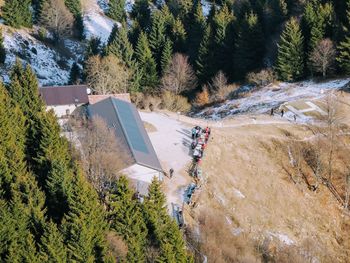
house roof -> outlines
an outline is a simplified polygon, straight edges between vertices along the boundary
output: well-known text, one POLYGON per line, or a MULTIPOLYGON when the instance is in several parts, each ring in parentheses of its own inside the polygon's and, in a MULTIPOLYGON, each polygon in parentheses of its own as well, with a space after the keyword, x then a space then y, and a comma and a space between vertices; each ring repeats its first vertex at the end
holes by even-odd
POLYGON ((88 96, 87 92, 88 88, 86 85, 71 85, 67 86, 49 86, 38 88, 41 96, 45 102, 47 106, 69 105, 74 104, 85 104, 89 102, 88 96))
POLYGON ((116 136, 123 146, 133 157, 135 163, 154 169, 158 171, 163 171, 157 156, 145 129, 139 114, 135 106, 128 102, 110 97, 88 107, 88 113, 90 117, 98 116, 104 119, 108 126, 114 128, 116 136))
POLYGON ((88 95, 89 100, 89 104, 94 104, 105 99, 109 97, 113 97, 117 99, 123 100, 129 102, 131 102, 130 95, 129 93, 122 93, 120 94, 101 95, 88 95))

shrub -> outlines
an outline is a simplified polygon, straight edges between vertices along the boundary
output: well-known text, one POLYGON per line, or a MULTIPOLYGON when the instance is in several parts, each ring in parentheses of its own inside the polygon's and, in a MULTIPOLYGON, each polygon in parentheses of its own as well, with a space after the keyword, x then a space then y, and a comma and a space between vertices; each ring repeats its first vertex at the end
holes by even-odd
POLYGON ((213 102, 222 102, 226 100, 232 93, 236 91, 239 87, 237 84, 230 84, 232 85, 228 85, 220 87, 215 93, 211 95, 210 100, 213 102))
POLYGON ((270 69, 264 69, 259 72, 252 72, 247 75, 247 79, 248 83, 255 85, 259 87, 269 85, 267 84, 273 83, 276 79, 274 75, 274 72, 270 69))
POLYGON ((174 111, 187 112, 190 110, 191 106, 188 101, 187 98, 184 97, 179 95, 175 95, 175 94, 169 91, 165 91, 162 93, 162 97, 161 97, 164 108, 170 111, 174 111))
POLYGON ((209 94, 207 85, 206 84, 203 88, 203 89, 199 94, 198 92, 196 96, 195 103, 196 105, 201 107, 207 105, 209 102, 209 94))

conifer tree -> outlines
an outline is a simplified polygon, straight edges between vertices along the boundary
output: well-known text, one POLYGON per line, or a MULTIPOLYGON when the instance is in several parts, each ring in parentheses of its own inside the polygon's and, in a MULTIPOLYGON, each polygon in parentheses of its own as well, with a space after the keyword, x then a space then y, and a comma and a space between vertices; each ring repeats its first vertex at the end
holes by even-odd
POLYGON ((126 19, 125 4, 125 0, 110 0, 108 4, 109 9, 108 10, 107 15, 113 19, 117 21, 123 23, 126 19))
POLYGON ((167 259, 176 259, 172 262, 187 262, 190 258, 187 254, 184 241, 181 233, 175 222, 169 216, 167 212, 166 206, 166 202, 165 197, 161 190, 160 184, 157 179, 154 179, 151 184, 149 188, 149 192, 147 197, 144 203, 144 208, 146 219, 147 224, 150 232, 150 236, 155 245, 159 246, 161 252, 157 262, 166 262, 167 259))
POLYGON ((187 42, 188 53, 190 58, 190 61, 193 65, 196 59, 197 59, 199 46, 202 40, 206 26, 206 22, 205 18, 203 14, 203 10, 201 4, 202 3, 198 0, 193 2, 193 5, 191 15, 188 24, 189 26, 187 42))
POLYGON ((142 76, 142 72, 136 62, 134 58, 134 51, 132 46, 128 38, 128 33, 125 25, 120 28, 115 27, 112 31, 111 35, 108 41, 109 42, 106 49, 106 54, 113 54, 126 64, 127 67, 133 71, 133 76, 132 82, 133 86, 132 91, 138 91, 140 87, 140 83, 142 76))
POLYGON ((304 40, 300 28, 298 21, 294 17, 291 20, 287 22, 286 26, 281 36, 280 44, 279 42, 278 47, 278 55, 276 63, 276 70, 278 74, 280 79, 284 81, 292 81, 300 79, 303 75, 305 66, 304 55, 304 46, 303 42, 304 40))
POLYGON ((147 36, 144 32, 141 32, 137 44, 135 54, 138 64, 142 69, 142 76, 141 83, 140 83, 143 88, 144 89, 148 88, 150 89, 154 88, 157 84, 158 82, 158 78, 157 73, 156 64, 151 51, 148 43, 147 36))
POLYGON ((235 70, 236 78, 240 79, 244 78, 246 74, 262 66, 262 62, 265 49, 264 48, 264 38, 261 26, 257 14, 251 13, 246 15, 244 20, 241 26, 238 37, 236 47, 236 52, 234 56, 235 70))
POLYGON ((32 164, 34 163, 33 158, 35 155, 36 150, 38 146, 38 141, 37 126, 39 122, 40 113, 44 111, 44 106, 43 101, 39 98, 38 93, 38 82, 35 74, 28 65, 24 68, 19 60, 17 60, 15 65, 12 69, 10 77, 11 83, 8 85, 6 87, 11 98, 16 102, 17 102, 24 115, 26 119, 26 150, 27 160, 32 164))
POLYGON ((204 83, 208 81, 210 79, 209 76, 210 50, 209 51, 210 45, 209 47, 210 41, 211 29, 210 24, 205 30, 204 35, 199 47, 197 59, 195 63, 195 65, 196 73, 200 81, 200 83, 204 83))
POLYGON ((67 262, 67 250, 63 242, 63 238, 62 234, 58 231, 56 224, 52 222, 48 222, 45 227, 45 230, 40 242, 40 251, 39 258, 41 262, 51 262, 62 263, 67 262))
MULTIPOLYGON (((234 17, 232 13, 226 4, 221 9, 216 12, 212 20, 213 35, 210 47, 211 52, 210 53, 211 60, 210 67, 210 71, 206 73, 208 74, 207 79, 211 78, 214 74, 220 70, 227 71, 232 63, 232 61, 229 55, 231 46, 229 33, 230 26, 234 19, 234 17)), ((262 34, 257 30, 252 34, 256 34, 256 41, 258 41, 262 34)), ((244 34, 250 34, 248 29, 244 34)), ((259 57, 256 58, 259 60, 259 57)))
POLYGON ((127 258, 128 262, 143 262, 145 258, 145 248, 146 244, 147 230, 140 208, 138 201, 133 198, 135 193, 129 188, 129 184, 127 179, 125 176, 121 176, 116 183, 113 190, 112 190, 108 199, 109 213, 109 219, 111 224, 111 228, 117 232, 126 242, 128 246, 128 251, 127 258))
POLYGON ((77 167, 73 182, 72 198, 69 198, 69 211, 65 216, 62 222, 62 228, 64 235, 64 241, 68 248, 68 262, 102 262, 106 256, 106 252, 105 233, 107 225, 106 226, 104 211, 100 204, 99 205, 97 194, 87 182, 85 178, 83 177, 79 168, 77 167))
POLYGON ((186 49, 185 44, 186 46, 187 37, 187 33, 184 26, 182 21, 178 18, 176 18, 173 22, 170 37, 173 43, 173 46, 174 52, 178 52, 182 53, 185 52, 186 49))
POLYGON ((339 52, 338 55, 337 60, 342 71, 347 74, 350 74, 350 5, 350 1, 348 1, 347 16, 347 23, 349 27, 345 27, 345 36, 343 40, 340 43, 338 47, 339 52))
POLYGON ((166 37, 165 32, 166 28, 165 27, 165 21, 161 11, 157 10, 152 15, 152 19, 150 32, 149 37, 149 44, 151 48, 154 57, 157 64, 157 70, 160 75, 161 73, 161 61, 162 51, 165 41, 166 37))
POLYGON ((77 64, 77 63, 74 62, 71 68, 68 84, 71 85, 78 84, 80 81, 81 76, 81 72, 80 68, 77 64))
POLYGON ((31 27, 32 25, 31 0, 5 0, 4 6, 2 8, 2 16, 4 19, 6 24, 13 27, 18 28, 22 26, 27 27, 31 27))
POLYGON ((165 41, 165 43, 162 51, 161 62, 162 75, 166 72, 171 61, 172 57, 172 43, 170 39, 168 37, 165 41))
POLYGON ((73 14, 75 22, 76 36, 77 36, 81 39, 85 38, 84 37, 84 27, 82 15, 82 11, 81 0, 65 0, 65 4, 71 13, 73 14))
POLYGON ((141 29, 145 30, 146 28, 147 30, 150 25, 151 21, 151 12, 148 0, 136 0, 133 5, 132 10, 130 14, 131 18, 137 22, 141 29))
POLYGON ((6 59, 6 50, 4 46, 4 38, 2 32, 2 30, 0 30, 0 64, 4 64, 4 63, 6 59))

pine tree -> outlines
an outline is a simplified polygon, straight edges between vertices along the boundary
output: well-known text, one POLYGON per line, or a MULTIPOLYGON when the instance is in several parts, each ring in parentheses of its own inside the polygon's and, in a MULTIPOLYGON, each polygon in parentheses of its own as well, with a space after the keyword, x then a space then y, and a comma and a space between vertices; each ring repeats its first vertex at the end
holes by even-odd
POLYGON ((69 10, 73 15, 75 20, 75 24, 74 28, 76 31, 76 36, 83 40, 84 36, 84 27, 82 15, 82 11, 81 0, 65 0, 65 4, 69 10))
MULTIPOLYGON (((211 58, 210 59, 210 71, 206 73, 208 74, 207 79, 211 78, 214 74, 220 70, 224 70, 226 73, 232 63, 231 57, 227 55, 230 53, 230 45, 231 47, 230 38, 229 31, 231 24, 234 20, 233 13, 229 9, 227 5, 224 5, 221 9, 216 12, 212 20, 213 35, 210 47, 211 52, 210 53, 211 58)), ((256 37, 259 41, 260 36, 258 31, 256 31, 256 37)), ((247 30, 247 34, 249 34, 249 30, 247 30)), ((259 57, 256 58, 259 60, 259 57)))
POLYGON ((161 11, 156 10, 152 15, 152 19, 150 32, 149 37, 149 44, 151 48, 154 57, 157 64, 157 69, 159 76, 161 73, 161 61, 162 51, 165 41, 166 37, 165 30, 166 30, 165 25, 165 20, 161 12, 161 11))
POLYGON ((161 252, 157 262, 168 262, 167 259, 175 259, 175 261, 168 261, 171 262, 187 262, 190 258, 187 254, 184 241, 180 231, 174 220, 169 217, 166 207, 166 200, 164 195, 161 190, 160 184, 157 179, 154 179, 149 188, 149 192, 144 203, 144 209, 151 240, 155 245, 159 247, 161 252))
POLYGON ((182 21, 178 18, 176 19, 175 19, 172 25, 172 27, 170 37, 173 43, 173 46, 174 52, 178 52, 182 53, 185 52, 186 48, 187 37, 187 33, 184 26, 182 21))
POLYGON ((195 65, 196 73, 200 81, 200 83, 204 83, 208 81, 210 79, 209 76, 210 51, 209 49, 210 47, 210 41, 211 29, 210 24, 205 30, 204 35, 199 47, 197 59, 195 63, 195 65))
POLYGON ((39 122, 40 114, 42 112, 44 112, 44 105, 43 101, 39 98, 38 93, 38 82, 35 74, 28 65, 24 69, 20 61, 17 60, 15 65, 12 69, 10 77, 11 83, 8 85, 6 87, 11 98, 16 102, 17 102, 20 108, 23 112, 26 119, 26 150, 27 160, 32 164, 34 163, 33 158, 38 147, 37 126, 39 122))
POLYGON ((86 181, 78 167, 73 182, 72 196, 69 200, 69 211, 65 216, 62 222, 62 228, 64 235, 64 241, 68 248, 68 262, 102 262, 106 256, 106 250, 105 233, 107 225, 106 226, 104 210, 98 202, 98 198, 96 193, 86 181))
MULTIPOLYGON (((338 47, 339 53, 337 58, 340 68, 344 73, 349 74, 350 72, 350 27, 346 28, 345 29, 345 33, 346 33, 344 38, 340 43, 338 47)), ((348 1, 347 18, 347 24, 349 24, 350 26, 350 1, 348 1)))
POLYGON ((189 18, 188 26, 189 25, 187 42, 188 52, 190 59, 190 61, 193 65, 196 60, 198 56, 198 52, 199 46, 202 40, 206 26, 206 22, 205 18, 203 14, 203 10, 201 4, 201 2, 197 0, 193 2, 193 5, 191 15, 189 18))
POLYGON ((264 37, 260 23, 257 14, 251 13, 246 15, 244 20, 241 26, 238 37, 236 47, 236 52, 234 56, 235 70, 236 78, 240 79, 244 78, 246 74, 262 66, 263 57, 265 49, 264 48, 264 37))
POLYGON ((108 199, 109 213, 109 219, 111 223, 111 228, 126 241, 128 247, 127 262, 143 262, 145 258, 145 249, 147 233, 147 229, 142 215, 138 201, 133 198, 135 193, 129 188, 129 183, 125 176, 121 176, 116 183, 113 190, 112 190, 108 199))
POLYGON ((0 30, 0 64, 4 64, 4 63, 6 59, 6 50, 4 46, 4 38, 2 32, 2 30, 0 30))
POLYGON ((151 12, 148 0, 136 0, 133 5, 132 10, 130 14, 131 18, 137 22, 141 29, 145 30, 146 28, 147 30, 150 25, 151 21, 151 12))
POLYGON ((158 82, 158 78, 157 73, 156 64, 151 51, 148 43, 147 36, 144 32, 141 32, 141 33, 138 40, 135 53, 135 56, 138 62, 138 64, 142 69, 142 73, 141 85, 144 90, 148 89, 152 89, 156 86, 158 82))
POLYGON ((305 63, 304 58, 304 46, 303 42, 304 40, 300 28, 298 21, 293 17, 287 24, 281 36, 280 44, 279 42, 278 47, 278 55, 276 63, 276 70, 278 74, 280 79, 286 81, 292 81, 300 79, 304 74, 305 63))
POLYGON ((108 4, 109 8, 107 14, 108 16, 117 21, 122 23, 123 22, 126 20, 125 5, 125 0, 110 0, 108 4))
POLYGON ((58 231, 56 224, 52 222, 48 222, 46 225, 44 234, 41 238, 40 245, 40 255, 39 253, 40 262, 50 262, 63 263, 67 262, 67 250, 63 242, 63 238, 62 234, 58 231))
POLYGON ((27 27, 31 27, 32 25, 31 0, 5 0, 4 6, 2 8, 2 16, 4 19, 6 24, 13 27, 18 28, 22 26, 27 27))
POLYGON ((112 31, 111 35, 108 41, 108 44, 106 50, 107 55, 112 54, 116 56, 125 63, 128 68, 133 72, 132 79, 132 91, 138 91, 140 88, 140 82, 143 74, 134 58, 134 51, 131 43, 128 38, 128 33, 125 25, 120 28, 115 27, 112 31))
POLYGON ((74 62, 71 68, 68 84, 68 85, 72 85, 79 84, 81 79, 81 70, 79 66, 74 62))
POLYGON ((166 72, 168 68, 172 58, 172 44, 171 40, 167 38, 165 41, 165 43, 162 51, 161 62, 162 76, 166 72))

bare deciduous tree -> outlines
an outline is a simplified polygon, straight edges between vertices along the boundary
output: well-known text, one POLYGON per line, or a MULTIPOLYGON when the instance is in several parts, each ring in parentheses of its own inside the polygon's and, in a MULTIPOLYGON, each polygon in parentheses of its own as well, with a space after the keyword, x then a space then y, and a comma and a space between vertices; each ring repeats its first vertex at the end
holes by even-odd
POLYGON ((213 91, 217 91, 221 89, 222 89, 227 86, 228 81, 226 75, 220 70, 212 79, 210 87, 212 90, 213 91))
POLYGON ((321 73, 322 73, 323 77, 326 77, 328 71, 331 70, 334 64, 336 56, 336 50, 335 50, 333 42, 329 39, 324 39, 319 42, 319 43, 312 52, 310 56, 310 61, 312 69, 316 72, 321 73))
POLYGON ((114 129, 110 129, 102 118, 96 117, 89 121, 85 127, 79 131, 79 138, 81 145, 81 158, 85 172, 89 180, 101 196, 104 192, 117 177, 119 173, 123 168, 127 167, 131 157, 127 154, 122 145, 116 138, 114 129))
POLYGON ((131 76, 129 69, 114 55, 110 55, 102 58, 97 55, 89 58, 86 62, 85 70, 87 77, 87 81, 94 92, 101 95, 117 93, 124 93, 128 92, 130 86, 130 82, 131 76))
POLYGON ((327 178, 330 183, 332 182, 333 174, 333 163, 334 155, 336 148, 337 138, 336 138, 340 122, 341 122, 342 116, 338 99, 334 93, 329 93, 325 99, 326 108, 325 109, 326 115, 324 116, 324 120, 327 126, 327 135, 328 147, 328 178, 327 178))
POLYGON ((72 32, 72 26, 74 22, 74 18, 66 6, 63 0, 49 0, 44 2, 42 9, 41 24, 53 33, 54 39, 57 42, 64 36, 70 35, 72 32))
POLYGON ((162 79, 162 88, 174 92, 177 96, 184 91, 187 91, 195 88, 197 84, 197 79, 195 74, 192 68, 188 62, 188 57, 182 54, 176 53, 173 57, 167 70, 162 79))

